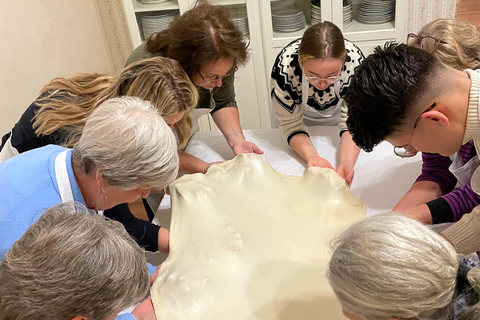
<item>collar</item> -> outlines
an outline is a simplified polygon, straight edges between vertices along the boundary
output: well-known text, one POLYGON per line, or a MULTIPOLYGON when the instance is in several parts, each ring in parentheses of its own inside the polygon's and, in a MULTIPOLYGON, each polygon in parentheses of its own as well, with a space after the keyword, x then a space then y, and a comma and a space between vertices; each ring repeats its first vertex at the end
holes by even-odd
POLYGON ((480 123, 479 110, 480 106, 479 101, 480 87, 479 78, 480 74, 470 69, 466 69, 465 71, 469 76, 471 80, 471 85, 469 95, 469 101, 467 115, 465 134, 463 139, 462 144, 465 144, 471 140, 476 140, 480 135, 480 123))

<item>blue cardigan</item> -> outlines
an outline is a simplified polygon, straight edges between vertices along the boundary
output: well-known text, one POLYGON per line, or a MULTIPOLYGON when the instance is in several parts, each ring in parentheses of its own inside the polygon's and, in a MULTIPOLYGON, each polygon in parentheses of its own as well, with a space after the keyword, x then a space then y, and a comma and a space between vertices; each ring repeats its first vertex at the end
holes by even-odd
POLYGON ((10 159, 0 164, 0 260, 4 256, 16 240, 20 238, 30 226, 40 218, 45 209, 62 202, 57 184, 55 170, 55 157, 64 150, 68 150, 66 160, 67 170, 73 195, 75 201, 85 205, 80 189, 75 179, 71 163, 72 150, 55 145, 49 145, 44 147, 25 152, 10 159))

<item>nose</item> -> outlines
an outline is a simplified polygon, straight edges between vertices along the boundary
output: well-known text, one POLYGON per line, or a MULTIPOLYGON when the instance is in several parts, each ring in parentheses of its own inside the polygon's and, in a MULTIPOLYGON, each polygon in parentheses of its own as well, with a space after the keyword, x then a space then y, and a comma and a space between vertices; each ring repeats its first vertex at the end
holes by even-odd
POLYGON ((321 90, 325 90, 330 84, 325 80, 321 80, 314 86, 318 89, 321 90))
POLYGON ((223 83, 223 79, 219 78, 221 79, 216 79, 214 82, 215 87, 221 87, 223 83))

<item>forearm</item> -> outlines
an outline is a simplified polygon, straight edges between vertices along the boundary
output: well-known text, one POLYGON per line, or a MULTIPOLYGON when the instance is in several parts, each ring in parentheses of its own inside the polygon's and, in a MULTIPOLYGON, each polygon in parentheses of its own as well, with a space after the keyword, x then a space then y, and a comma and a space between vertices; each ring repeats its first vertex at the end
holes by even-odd
POLYGON ((169 251, 169 230, 164 228, 160 228, 158 232, 158 250, 163 252, 168 253, 169 251))
POLYGON ((441 196, 442 192, 438 184, 434 182, 428 181, 421 181, 413 184, 412 186, 402 199, 401 199, 393 209, 393 210, 398 212, 405 213, 420 205, 424 204, 428 202, 436 199, 441 196))
POLYGON ((345 166, 349 166, 353 167, 354 166, 360 152, 360 148, 353 142, 351 134, 346 130, 342 135, 340 141, 340 164, 345 166))
POLYGON ((311 159, 316 157, 320 157, 317 151, 309 137, 306 135, 301 133, 293 136, 290 140, 290 145, 293 150, 303 158, 307 162, 311 159))
POLYGON ((246 140, 243 134, 240 122, 239 112, 237 108, 233 107, 225 107, 213 113, 212 117, 215 123, 222 133, 227 141, 228 145, 232 148, 237 143, 242 142, 246 140))
POLYGON ((184 173, 205 173, 208 163, 194 156, 183 151, 179 150, 178 153, 179 153, 179 157, 180 163, 179 172, 184 173))

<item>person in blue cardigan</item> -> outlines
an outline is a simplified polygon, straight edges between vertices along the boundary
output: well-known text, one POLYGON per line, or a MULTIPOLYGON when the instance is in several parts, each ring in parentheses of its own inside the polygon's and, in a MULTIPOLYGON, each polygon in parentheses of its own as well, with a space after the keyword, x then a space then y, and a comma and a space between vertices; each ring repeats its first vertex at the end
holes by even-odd
MULTIPOLYGON (((93 210, 105 210, 121 203, 134 201, 147 196, 152 188, 162 189, 168 186, 177 176, 179 164, 176 141, 172 131, 151 103, 134 97, 121 97, 108 100, 95 109, 86 122, 81 138, 72 149, 54 145, 49 145, 22 153, 0 164, 0 259, 8 250, 39 217, 39 213, 45 209, 61 202, 76 201, 93 210)), ((168 231, 163 242, 168 248, 168 231)))

